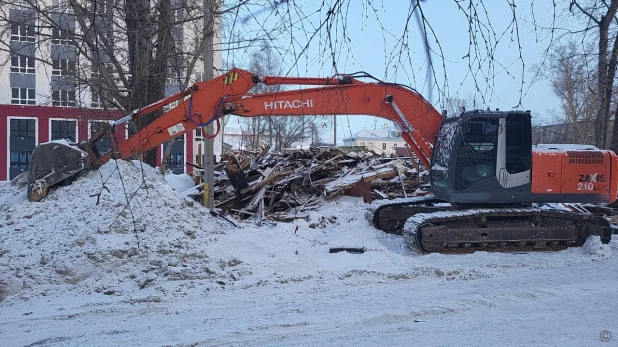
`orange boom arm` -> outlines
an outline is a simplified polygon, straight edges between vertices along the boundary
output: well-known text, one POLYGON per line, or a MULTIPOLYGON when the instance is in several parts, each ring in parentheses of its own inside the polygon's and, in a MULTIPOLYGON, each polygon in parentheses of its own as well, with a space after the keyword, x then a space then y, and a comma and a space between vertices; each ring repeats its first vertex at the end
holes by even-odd
POLYGON ((345 76, 341 79, 263 77, 267 84, 276 84, 325 85, 321 87, 260 94, 248 94, 237 100, 225 103, 223 111, 245 117, 274 116, 334 115, 367 115, 380 117, 395 122, 402 130, 402 136, 424 166, 429 168, 433 146, 442 118, 440 114, 419 94, 407 88, 395 84, 377 83, 365 83, 345 76))
POLYGON ((185 90, 153 104, 137 110, 115 123, 117 125, 153 111, 174 101, 183 100, 180 104, 124 141, 117 144, 115 153, 107 153, 97 159, 99 163, 105 162, 112 158, 128 158, 156 147, 166 141, 213 121, 224 114, 234 114, 244 117, 272 116, 355 115, 367 115, 380 117, 397 123, 402 130, 402 137, 414 152, 425 167, 429 168, 433 146, 441 121, 442 117, 421 95, 410 89, 399 85, 380 82, 366 83, 344 75, 327 78, 285 77, 267 76, 262 79, 251 72, 239 69, 233 69, 226 74, 209 81, 197 83, 185 90), (268 85, 283 84, 322 86, 313 88, 258 94, 247 93, 258 83, 264 83, 268 85))

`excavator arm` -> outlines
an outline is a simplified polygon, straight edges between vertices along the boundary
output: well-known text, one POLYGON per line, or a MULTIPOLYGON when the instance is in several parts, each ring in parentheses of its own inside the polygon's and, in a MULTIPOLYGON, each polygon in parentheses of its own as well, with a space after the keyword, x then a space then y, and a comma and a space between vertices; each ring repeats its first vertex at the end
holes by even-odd
POLYGON ((433 146, 441 121, 442 117, 422 96, 410 89, 396 84, 380 83, 366 83, 347 77, 329 79, 293 78, 266 76, 262 81, 267 84, 324 85, 320 87, 259 94, 248 94, 235 101, 225 101, 223 109, 224 113, 247 117, 274 116, 342 115, 366 115, 375 116, 395 122, 402 129, 402 137, 414 152, 424 166, 429 168, 433 146))
POLYGON ((34 150, 29 170, 28 199, 37 202, 47 195, 48 188, 68 179, 86 169, 95 169, 111 159, 125 159, 148 151, 169 140, 212 122, 226 114, 234 114, 244 117, 275 116, 352 115, 370 115, 390 120, 398 124, 402 131, 402 137, 414 152, 425 167, 429 168, 434 141, 438 132, 442 117, 422 96, 411 89, 400 85, 381 82, 362 82, 348 75, 342 75, 329 78, 315 78, 267 76, 262 79, 251 72, 239 69, 233 69, 224 75, 209 81, 197 83, 186 89, 145 107, 137 109, 86 141, 80 143, 77 149, 51 142, 40 145, 34 150), (157 119, 123 141, 119 140, 114 130, 116 126, 157 110, 173 103, 177 105, 157 119), (299 89, 272 93, 250 94, 250 90, 258 83, 270 85, 298 85, 299 89), (95 143, 104 137, 109 138, 113 148, 105 153, 98 153, 95 143))

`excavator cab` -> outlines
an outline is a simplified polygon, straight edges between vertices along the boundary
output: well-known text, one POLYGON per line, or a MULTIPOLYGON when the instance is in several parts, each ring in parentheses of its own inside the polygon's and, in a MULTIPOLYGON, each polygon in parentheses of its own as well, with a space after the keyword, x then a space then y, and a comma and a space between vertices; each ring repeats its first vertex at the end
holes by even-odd
POLYGON ((461 116, 444 120, 437 137, 432 158, 430 178, 434 195, 439 199, 456 203, 503 203, 528 201, 530 195, 532 154, 531 117, 529 112, 470 111, 462 114, 461 116))

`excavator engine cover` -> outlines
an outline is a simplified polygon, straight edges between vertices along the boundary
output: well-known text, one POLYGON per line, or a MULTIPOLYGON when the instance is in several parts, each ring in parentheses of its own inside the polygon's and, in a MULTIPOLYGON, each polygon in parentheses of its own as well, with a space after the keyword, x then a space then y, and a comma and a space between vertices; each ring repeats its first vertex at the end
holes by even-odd
POLYGON ((66 180, 68 180, 87 168, 86 161, 87 153, 78 148, 76 144, 65 140, 61 141, 54 141, 41 144, 34 149, 29 166, 28 184, 27 195, 29 201, 39 201, 47 195, 47 189, 66 180))

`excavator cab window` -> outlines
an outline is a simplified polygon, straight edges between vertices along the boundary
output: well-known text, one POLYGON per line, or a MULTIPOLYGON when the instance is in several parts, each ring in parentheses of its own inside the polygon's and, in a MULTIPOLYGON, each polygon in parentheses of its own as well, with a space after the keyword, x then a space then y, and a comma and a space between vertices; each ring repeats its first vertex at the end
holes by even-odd
POLYGON ((448 183, 448 169, 453 151, 453 148, 457 148, 454 141, 459 133, 460 125, 455 119, 451 120, 446 120, 440 128, 434 148, 431 167, 431 175, 432 185, 438 187, 446 187, 448 183))
POLYGON ((455 190, 463 190, 469 187, 473 183, 480 180, 495 176, 497 155, 497 142, 499 130, 499 120, 496 118, 472 118, 465 128, 466 132, 462 135, 462 140, 459 147, 455 169, 456 173, 455 178, 455 190))
POLYGON ((513 174, 526 171, 531 169, 532 147, 531 122, 529 116, 518 114, 520 115, 509 115, 506 119, 506 126, 507 130, 506 135, 506 169, 509 174, 513 174))

